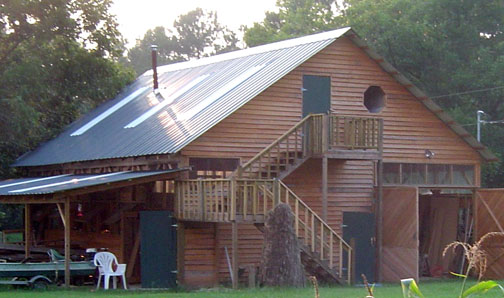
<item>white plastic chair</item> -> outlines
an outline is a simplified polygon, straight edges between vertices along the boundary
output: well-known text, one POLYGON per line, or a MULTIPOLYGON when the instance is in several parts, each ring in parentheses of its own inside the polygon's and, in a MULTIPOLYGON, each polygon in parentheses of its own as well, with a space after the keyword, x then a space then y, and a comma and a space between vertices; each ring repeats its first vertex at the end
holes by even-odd
POLYGON ((124 289, 127 289, 127 284, 125 275, 126 269, 126 264, 119 264, 115 255, 109 252, 97 252, 94 257, 94 264, 98 267, 99 273, 98 281, 97 285, 97 289, 99 289, 101 281, 102 275, 104 278, 104 289, 109 289, 109 280, 111 276, 113 279, 113 288, 116 289, 117 287, 117 277, 122 277, 122 280, 124 289), (116 264, 117 266, 114 272, 113 265, 116 264))

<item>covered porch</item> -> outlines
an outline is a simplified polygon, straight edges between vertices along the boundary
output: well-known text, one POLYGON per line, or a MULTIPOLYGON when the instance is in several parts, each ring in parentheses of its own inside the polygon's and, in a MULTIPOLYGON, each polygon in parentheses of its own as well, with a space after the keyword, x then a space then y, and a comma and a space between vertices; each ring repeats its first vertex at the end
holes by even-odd
MULTIPOLYGON (((127 276, 139 275, 139 261, 140 237, 139 228, 139 212, 161 210, 174 211, 173 182, 184 169, 171 169, 173 170, 138 172, 129 171, 101 174, 77 175, 70 174, 45 177, 10 179, 0 182, 0 204, 24 204, 24 256, 27 260, 33 253, 55 248, 64 251, 65 262, 64 281, 66 286, 70 286, 70 265, 72 253, 81 252, 86 248, 107 248, 118 256, 119 262, 128 264, 127 276)), ((10 245, 11 249, 17 246, 10 245)))

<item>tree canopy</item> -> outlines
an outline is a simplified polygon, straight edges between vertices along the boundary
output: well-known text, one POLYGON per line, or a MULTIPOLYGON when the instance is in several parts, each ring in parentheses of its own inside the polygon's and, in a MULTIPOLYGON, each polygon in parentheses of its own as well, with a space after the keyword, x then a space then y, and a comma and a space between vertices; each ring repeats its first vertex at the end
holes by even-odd
POLYGON ((173 30, 162 27, 157 27, 146 32, 143 38, 136 41, 136 45, 128 51, 128 59, 130 64, 135 70, 139 74, 151 68, 151 45, 158 45, 158 64, 162 65, 170 63, 208 56, 238 49, 238 39, 235 33, 218 22, 217 13, 212 11, 205 11, 200 8, 196 9, 178 17, 173 24, 173 30))
POLYGON ((74 120, 100 103, 112 97, 133 79, 133 73, 116 62, 124 50, 123 39, 117 28, 115 18, 107 11, 112 1, 84 0, 5 0, 0 5, 0 87, 0 151, 0 176, 8 176, 13 174, 9 166, 17 156, 32 149, 40 143, 53 137, 74 120))

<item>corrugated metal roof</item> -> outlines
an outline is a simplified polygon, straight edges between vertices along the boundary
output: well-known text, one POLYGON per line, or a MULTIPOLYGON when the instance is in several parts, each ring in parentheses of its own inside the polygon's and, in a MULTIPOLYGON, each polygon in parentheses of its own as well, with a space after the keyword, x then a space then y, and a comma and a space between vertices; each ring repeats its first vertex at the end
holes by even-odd
POLYGON ((40 195, 45 194, 50 194, 77 189, 111 183, 142 178, 146 177, 157 176, 181 171, 181 169, 176 169, 172 170, 143 172, 119 172, 103 174, 83 175, 62 175, 39 178, 23 178, 0 181, 0 196, 40 195))
POLYGON ((14 166, 34 166, 113 158, 176 153, 291 71, 343 35, 347 36, 360 47, 386 71, 402 84, 426 106, 487 160, 496 160, 495 156, 455 122, 421 91, 376 53, 350 28, 344 28, 336 30, 307 36, 192 61, 158 67, 160 90, 159 94, 152 93, 152 71, 146 72, 114 99, 106 103, 71 125, 59 136, 18 159, 14 166))
POLYGON ((164 66, 158 68, 160 91, 157 95, 150 91, 139 92, 140 88, 152 87, 151 71, 147 71, 115 98, 96 109, 71 125, 56 138, 42 145, 34 151, 19 158, 13 166, 34 166, 91 160, 161 154, 168 154, 177 152, 308 59, 330 44, 351 29, 343 28, 336 30, 289 40, 201 59, 164 66), (173 100, 161 109, 132 128, 132 122, 164 100, 173 100), (184 88, 184 86, 203 76, 207 76, 200 82, 176 98, 169 98, 184 88), (136 92, 140 94, 132 100, 130 95, 136 92))

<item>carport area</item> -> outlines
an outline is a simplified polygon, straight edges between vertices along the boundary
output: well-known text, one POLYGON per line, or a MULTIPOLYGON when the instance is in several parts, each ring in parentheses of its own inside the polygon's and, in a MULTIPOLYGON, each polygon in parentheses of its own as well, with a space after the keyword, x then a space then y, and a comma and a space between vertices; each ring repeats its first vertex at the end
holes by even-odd
POLYGON ((175 169, 171 170, 138 172, 129 171, 99 174, 79 175, 70 174, 45 177, 23 178, 0 181, 0 204, 24 204, 24 255, 27 259, 33 252, 54 248, 63 248, 65 261, 65 286, 70 286, 70 264, 72 251, 82 251, 86 248, 107 248, 117 256, 120 263, 128 263, 127 273, 129 277, 140 276, 139 256, 140 238, 140 212, 151 211, 174 211, 173 182, 184 169, 175 169))

